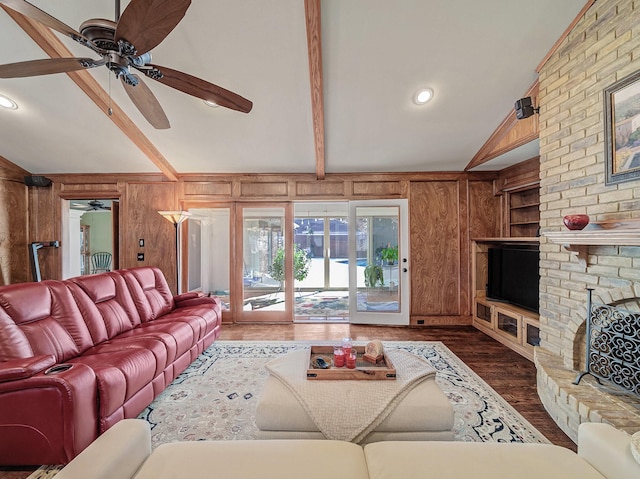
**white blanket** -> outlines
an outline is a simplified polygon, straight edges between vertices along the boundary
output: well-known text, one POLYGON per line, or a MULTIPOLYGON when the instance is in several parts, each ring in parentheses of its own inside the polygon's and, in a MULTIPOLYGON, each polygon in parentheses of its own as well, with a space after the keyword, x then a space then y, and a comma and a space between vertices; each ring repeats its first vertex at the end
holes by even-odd
POLYGON ((266 365, 266 369, 292 392, 327 439, 359 442, 382 422, 411 389, 423 381, 435 377, 436 371, 426 360, 403 350, 384 350, 396 370, 397 378, 393 380, 308 380, 305 373, 309 367, 310 349, 300 349, 269 361, 266 365))

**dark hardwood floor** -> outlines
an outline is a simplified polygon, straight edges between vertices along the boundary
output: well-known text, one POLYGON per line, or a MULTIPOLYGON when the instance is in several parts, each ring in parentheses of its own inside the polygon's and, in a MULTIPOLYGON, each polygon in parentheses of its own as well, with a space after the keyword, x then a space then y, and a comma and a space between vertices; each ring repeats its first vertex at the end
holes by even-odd
MULTIPOLYGON (((538 397, 536 390, 536 371, 533 363, 481 332, 470 326, 434 327, 415 328, 320 323, 308 324, 279 325, 267 324, 252 325, 223 324, 220 340, 339 340, 343 337, 349 336, 357 340, 441 341, 504 398, 535 427, 553 443, 576 451, 576 445, 565 435, 548 415, 538 397)), ((0 467, 0 479, 25 479, 35 468, 14 468, 0 467)))
POLYGON ((349 336, 356 340, 442 341, 445 345, 514 407, 524 417, 553 443, 576 451, 576 445, 555 423, 548 414, 539 399, 536 388, 536 370, 533 363, 471 326, 431 327, 417 328, 316 323, 310 324, 276 325, 271 324, 249 325, 225 324, 219 339, 232 340, 338 340, 345 336, 349 336))

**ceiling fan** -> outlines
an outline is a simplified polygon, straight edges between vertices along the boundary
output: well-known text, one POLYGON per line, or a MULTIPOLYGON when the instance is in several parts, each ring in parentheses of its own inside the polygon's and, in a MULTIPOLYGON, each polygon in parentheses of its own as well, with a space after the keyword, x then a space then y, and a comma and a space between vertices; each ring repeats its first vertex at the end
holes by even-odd
POLYGON ((151 79, 192 96, 228 108, 246 113, 252 109, 252 102, 237 94, 189 74, 151 63, 151 50, 160 44, 182 19, 192 0, 132 0, 120 16, 120 0, 116 0, 116 21, 101 19, 90 19, 80 25, 79 32, 24 0, 0 0, 0 4, 67 36, 90 49, 102 58, 56 58, 36 60, 0 65, 0 78, 18 78, 76 71, 105 66, 119 78, 132 102, 152 126, 158 129, 168 129, 170 125, 165 113, 152 91, 132 69, 151 79))
POLYGON ((87 211, 98 211, 103 210, 110 211, 112 208, 109 206, 107 206, 102 202, 98 200, 92 200, 87 203, 88 204, 87 211))

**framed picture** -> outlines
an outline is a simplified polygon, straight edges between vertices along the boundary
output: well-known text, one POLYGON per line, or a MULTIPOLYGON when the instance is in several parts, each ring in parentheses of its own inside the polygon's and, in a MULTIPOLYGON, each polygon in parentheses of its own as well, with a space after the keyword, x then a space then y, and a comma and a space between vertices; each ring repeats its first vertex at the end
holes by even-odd
POLYGON ((640 179, 640 70, 620 80, 604 90, 605 124, 605 144, 606 184, 613 184, 640 179))

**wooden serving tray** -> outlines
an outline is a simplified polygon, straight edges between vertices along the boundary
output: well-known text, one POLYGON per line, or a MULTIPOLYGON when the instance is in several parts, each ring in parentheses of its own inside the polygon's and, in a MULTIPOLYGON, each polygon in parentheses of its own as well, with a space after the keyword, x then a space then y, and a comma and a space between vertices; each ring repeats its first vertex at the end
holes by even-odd
POLYGON ((377 364, 373 364, 362 359, 365 350, 365 346, 353 346, 358 354, 355 369, 349 369, 345 366, 340 368, 333 367, 333 352, 334 346, 311 346, 307 372, 307 379, 314 380, 396 380, 396 371, 388 357, 384 355, 381 361, 377 364), (314 366, 314 361, 318 356, 322 357, 325 361, 331 365, 328 369, 322 369, 314 366))

